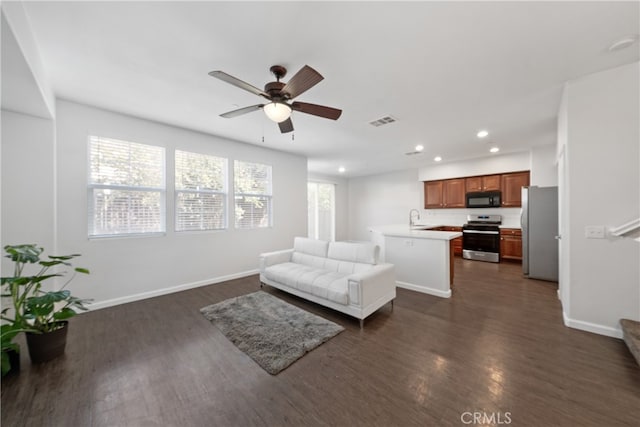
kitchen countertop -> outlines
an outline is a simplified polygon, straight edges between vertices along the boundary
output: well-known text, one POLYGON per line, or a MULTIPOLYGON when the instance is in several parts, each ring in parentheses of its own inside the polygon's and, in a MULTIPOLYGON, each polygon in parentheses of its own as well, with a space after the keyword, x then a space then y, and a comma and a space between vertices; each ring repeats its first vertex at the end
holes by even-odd
POLYGON ((437 240, 444 240, 448 241, 456 238, 462 236, 462 232, 434 231, 424 229, 440 226, 431 224, 425 225, 420 225, 416 224, 413 228, 405 224, 394 224, 392 225, 386 225, 369 227, 369 231, 377 232, 389 237, 402 237, 437 240))
MULTIPOLYGON (((438 227, 449 226, 462 227, 463 224, 455 224, 449 223, 445 224, 437 223, 415 223, 414 228, 418 227, 421 228, 433 228, 438 227)), ((499 228, 504 229, 504 228, 509 229, 521 229, 520 223, 504 223, 500 225, 499 224, 499 228)))

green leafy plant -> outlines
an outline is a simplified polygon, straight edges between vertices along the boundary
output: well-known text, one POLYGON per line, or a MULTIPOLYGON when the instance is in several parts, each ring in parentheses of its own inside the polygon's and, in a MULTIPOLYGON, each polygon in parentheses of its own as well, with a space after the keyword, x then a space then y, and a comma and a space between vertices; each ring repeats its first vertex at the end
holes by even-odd
POLYGON ((0 318, 4 323, 2 327, 2 368, 4 373, 6 353, 9 349, 18 349, 12 340, 21 331, 40 333, 50 332, 63 326, 62 322, 76 315, 78 310, 87 310, 84 304, 90 301, 72 296, 69 290, 64 289, 70 281, 74 278, 76 273, 89 274, 88 269, 76 267, 73 274, 59 290, 51 291, 42 290, 42 283, 50 278, 66 276, 64 272, 51 272, 52 267, 65 266, 72 267, 71 260, 80 254, 57 256, 49 255, 47 260, 41 260, 40 257, 44 249, 34 244, 4 246, 5 256, 14 262, 14 276, 1 278, 2 297, 11 299, 11 306, 3 309, 0 318), (29 263, 40 268, 32 275, 25 274, 25 268, 29 263))

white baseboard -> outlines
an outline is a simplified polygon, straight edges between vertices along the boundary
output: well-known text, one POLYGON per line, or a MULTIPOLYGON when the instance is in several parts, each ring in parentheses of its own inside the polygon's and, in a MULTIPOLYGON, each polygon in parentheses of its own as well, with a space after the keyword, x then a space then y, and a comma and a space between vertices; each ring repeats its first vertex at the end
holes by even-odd
POLYGON ((257 269, 218 277, 184 284, 172 287, 159 289, 122 297, 107 300, 89 304, 87 306, 91 311, 140 300, 155 297, 213 284, 224 282, 230 280, 246 277, 251 275, 258 274, 260 270, 257 269))
POLYGON ((397 287, 428 294, 436 296, 443 298, 451 298, 451 289, 444 291, 425 286, 421 286, 405 282, 397 281, 396 282, 397 287))
POLYGON ((607 326, 592 323, 573 319, 569 318, 563 310, 563 319, 565 326, 589 332, 611 337, 615 338, 622 339, 623 334, 621 329, 614 328, 607 326))

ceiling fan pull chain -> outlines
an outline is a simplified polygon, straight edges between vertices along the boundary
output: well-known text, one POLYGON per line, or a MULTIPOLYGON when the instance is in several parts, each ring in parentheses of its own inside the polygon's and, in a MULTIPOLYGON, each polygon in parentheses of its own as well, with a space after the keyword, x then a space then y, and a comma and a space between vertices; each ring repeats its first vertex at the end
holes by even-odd
POLYGON ((291 136, 292 136, 292 143, 295 139, 295 135, 293 132, 291 136))

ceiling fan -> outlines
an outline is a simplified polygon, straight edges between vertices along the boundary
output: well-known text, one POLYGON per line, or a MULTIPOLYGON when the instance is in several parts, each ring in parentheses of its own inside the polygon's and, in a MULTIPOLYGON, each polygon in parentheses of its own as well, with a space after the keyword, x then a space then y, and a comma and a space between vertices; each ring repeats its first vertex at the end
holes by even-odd
POLYGON ((273 121, 278 123, 281 133, 288 133, 294 130, 290 116, 293 110, 329 119, 336 120, 340 117, 342 110, 330 107, 295 101, 291 101, 325 78, 315 70, 307 65, 301 68, 286 84, 279 80, 285 76, 287 71, 285 67, 279 65, 275 65, 269 68, 276 78, 276 82, 270 82, 265 85, 264 91, 220 70, 208 72, 209 75, 252 93, 261 96, 271 102, 264 104, 258 104, 223 113, 220 117, 231 118, 257 110, 263 109, 266 115, 273 121))

